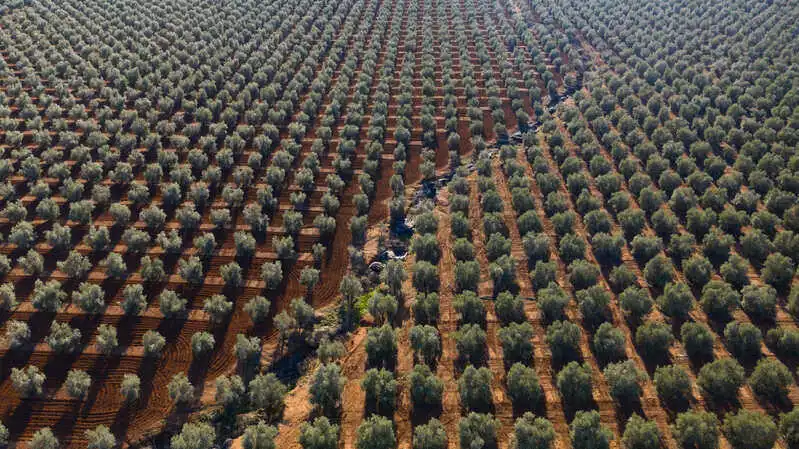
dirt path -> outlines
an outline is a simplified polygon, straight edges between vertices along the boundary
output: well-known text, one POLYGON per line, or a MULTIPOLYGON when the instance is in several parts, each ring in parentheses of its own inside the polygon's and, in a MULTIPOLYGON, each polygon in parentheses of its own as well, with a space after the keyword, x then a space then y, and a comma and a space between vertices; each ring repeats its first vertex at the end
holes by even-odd
POLYGON ((450 212, 446 206, 449 195, 448 191, 444 190, 439 194, 439 205, 436 211, 438 219, 438 229, 437 236, 442 252, 442 257, 439 263, 439 269, 441 284, 439 295, 440 306, 439 319, 437 326, 441 337, 442 345, 442 354, 436 368, 436 374, 444 384, 444 392, 442 400, 442 412, 439 419, 444 426, 448 436, 448 449, 458 449, 458 423, 460 419, 460 401, 456 379, 456 372, 455 365, 458 355, 453 334, 457 330, 458 316, 453 306, 454 290, 454 270, 455 260, 451 250, 452 242, 450 212))
MULTIPOLYGON (((412 441, 412 419, 413 406, 411 402, 409 376, 414 366, 414 358, 409 339, 409 333, 414 323, 412 309, 412 305, 415 298, 415 293, 411 276, 407 276, 402 289, 404 297, 400 299, 401 303, 397 318, 400 322, 400 326, 397 330, 398 334, 398 354, 395 373, 399 386, 397 393, 397 406, 394 416, 395 429, 398 443, 398 449, 410 449, 412 441)), ((411 273, 415 258, 415 254, 409 254, 405 261, 406 273, 411 273)))
POLYGON ((469 204, 469 219, 472 229, 472 241, 474 245, 476 259, 480 266, 480 280, 477 293, 480 298, 493 296, 493 281, 491 280, 488 268, 489 264, 485 250, 485 244, 488 238, 485 234, 482 219, 482 208, 480 200, 481 196, 477 182, 477 174, 473 173, 469 178, 470 187, 469 204))
MULTIPOLYGON (((555 375, 552 368, 552 355, 545 338, 546 330, 543 325, 541 313, 538 309, 537 303, 533 300, 524 300, 526 318, 533 326, 534 367, 545 396, 545 402, 546 416, 553 425, 557 435, 555 443, 556 448, 563 449, 571 447, 568 424, 562 406, 560 395, 555 383, 555 375)), ((520 287, 520 295, 524 298, 533 298, 534 295, 529 275, 523 267, 528 267, 527 257, 522 247, 520 234, 518 229, 516 217, 511 208, 506 207, 504 214, 505 221, 512 241, 512 253, 517 262, 517 281, 520 287)), ((505 205, 512 205, 511 194, 508 188, 507 180, 500 168, 501 164, 497 158, 494 162, 494 170, 497 189, 505 205)))

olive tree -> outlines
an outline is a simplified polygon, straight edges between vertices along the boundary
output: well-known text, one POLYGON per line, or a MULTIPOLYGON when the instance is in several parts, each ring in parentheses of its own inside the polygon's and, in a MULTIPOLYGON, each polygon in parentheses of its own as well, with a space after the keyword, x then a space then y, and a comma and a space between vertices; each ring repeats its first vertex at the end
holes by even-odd
POLYGON ((580 348, 579 348, 582 332, 579 326, 569 321, 554 321, 547 329, 546 340, 550 347, 552 353, 553 359, 560 362, 564 362, 577 359, 580 353, 580 348))
POLYGON ((144 351, 145 356, 159 356, 163 350, 165 346, 166 342, 165 338, 158 332, 153 330, 148 330, 143 334, 142 340, 144 351))
POLYGON ((537 405, 543 397, 543 390, 539 382, 539 379, 534 369, 520 363, 514 363, 508 371, 506 380, 508 393, 515 407, 521 410, 529 410, 537 405))
POLYGON ((468 447, 474 449, 488 449, 496 447, 497 443, 497 437, 496 433, 500 426, 500 422, 490 414, 486 414, 471 412, 469 414, 461 418, 458 425, 460 447, 468 447))
POLYGON ((43 387, 47 377, 35 365, 30 365, 23 368, 12 368, 10 376, 11 381, 14 388, 21 397, 32 397, 41 395, 43 392, 43 387))
POLYGON ((676 365, 668 365, 658 367, 655 372, 654 379, 654 383, 659 396, 665 403, 672 405, 677 405, 681 403, 685 403, 691 396, 691 381, 684 369, 676 365))
POLYGON ((762 359, 757 364, 748 381, 755 393, 775 403, 778 403, 786 398, 789 387, 793 382, 793 378, 789 369, 781 362, 775 359, 762 359))
POLYGON ((342 374, 340 366, 334 363, 329 363, 319 367, 314 374, 310 388, 311 402, 314 406, 319 408, 325 416, 331 417, 335 415, 339 408, 346 379, 342 374))
POLYGON ((68 323, 60 323, 56 321, 53 321, 50 328, 50 332, 46 339, 47 344, 57 353, 66 354, 74 352, 80 343, 81 339, 81 333, 79 329, 72 328, 68 323))
POLYGON ((527 412, 517 419, 514 425, 514 432, 510 443, 512 449, 550 449, 556 437, 554 426, 546 418, 540 417, 536 417, 532 412, 527 412))
POLYGON ((664 357, 672 343, 674 339, 670 326, 664 323, 651 321, 640 326, 636 331, 635 342, 644 357, 655 359, 664 357))
POLYGON ((195 396, 194 391, 194 387, 190 382, 185 373, 179 372, 173 376, 170 382, 168 383, 167 388, 168 393, 172 401, 179 407, 186 406, 193 401, 195 396))
POLYGON ((468 365, 458 380, 458 388, 462 405, 467 409, 477 411, 486 411, 492 403, 491 379, 493 377, 490 370, 484 367, 476 368, 472 365, 468 365))
POLYGON ((170 441, 171 447, 175 449, 213 449, 216 437, 216 433, 214 429, 210 424, 203 422, 196 423, 185 423, 182 427, 181 432, 173 436, 170 441))
POLYGON ((520 324, 514 322, 498 330, 497 334, 503 349, 503 358, 507 363, 524 362, 529 362, 533 356, 533 347, 532 340, 534 332, 531 323, 525 322, 520 324))
POLYGON ((9 320, 6 325, 5 339, 10 349, 20 349, 29 343, 31 338, 31 330, 27 323, 19 320, 9 320))
POLYGON ((790 449, 794 449, 799 447, 799 409, 795 408, 787 413, 781 415, 779 426, 779 433, 790 449))
POLYGON ((303 449, 336 449, 338 445, 339 426, 331 423, 326 416, 316 417, 313 421, 303 423, 300 429, 300 434, 299 441, 303 449))
POLYGON ((440 421, 432 417, 429 422, 415 427, 413 434, 412 445, 413 449, 447 449, 448 438, 444 427, 440 421))
POLYGON ((415 408, 421 409, 428 407, 435 408, 440 407, 444 388, 444 384, 430 369, 427 365, 421 364, 415 366, 409 376, 411 400, 415 408))
POLYGON ((85 396, 91 386, 92 380, 88 373, 81 370, 73 369, 68 372, 64 385, 67 392, 72 398, 80 399, 85 396))
POLYGON ((0 423, 0 448, 4 448, 8 446, 9 442, 9 432, 6 426, 1 422, 0 423))
POLYGON ((761 353, 760 347, 762 340, 762 334, 759 328, 750 323, 734 321, 732 321, 725 326, 724 335, 728 348, 733 355, 740 360, 752 360, 758 358, 761 353))
POLYGON ((713 349, 715 342, 715 336, 705 324, 693 322, 686 322, 680 329, 682 343, 689 357, 706 359, 711 357, 713 353, 713 349))
POLYGON ((735 360, 731 358, 726 358, 714 361, 707 364, 702 367, 698 376, 697 383, 707 395, 716 400, 722 402, 726 402, 734 400, 737 396, 739 388, 743 385, 745 375, 743 367, 735 360))
POLYGON ((365 393, 367 405, 369 404, 370 409, 381 415, 388 416, 393 415, 396 403, 396 392, 398 384, 392 372, 384 369, 377 369, 373 368, 366 371, 361 382, 361 386, 365 393))
POLYGON ((120 387, 120 392, 123 398, 124 402, 129 403, 135 402, 139 399, 141 392, 141 382, 138 376, 134 374, 126 373, 123 377, 120 387))
POLYGON ((441 342, 438 330, 434 327, 429 325, 417 325, 412 327, 409 333, 410 344, 414 352, 415 358, 425 364, 433 366, 441 353, 441 342))
POLYGON ((595 411, 578 411, 574 419, 570 425, 570 434, 573 449, 609 449, 613 435, 611 431, 601 424, 599 412, 595 411))
POLYGON ((279 418, 283 412, 285 406, 284 402, 284 398, 287 392, 287 388, 277 377, 273 372, 265 375, 259 374, 254 377, 248 384, 248 398, 251 406, 262 411, 269 422, 273 422, 279 418))
POLYGON ((29 449, 59 449, 60 442, 49 427, 44 427, 35 432, 31 440, 28 444, 29 449))
POLYGON ((396 445, 396 438, 392 421, 387 418, 377 415, 372 415, 358 426, 356 433, 356 445, 357 449, 394 449, 396 445))
POLYGON ((237 375, 228 376, 222 375, 215 379, 215 385, 216 389, 215 398, 216 404, 223 406, 226 412, 231 412, 235 413, 237 409, 243 402, 245 393, 245 385, 243 379, 237 375))
POLYGON ((85 434, 87 441, 87 449, 111 449, 115 447, 117 443, 113 434, 107 426, 103 425, 98 425, 95 429, 86 430, 85 434))
POLYGON ((625 449, 657 449, 661 447, 661 436, 656 422, 652 421, 648 421, 641 417, 637 414, 633 414, 627 422, 622 438, 622 442, 625 449))
POLYGON ((486 333, 478 324, 465 324, 457 331, 454 334, 459 357, 466 363, 477 364, 485 360, 486 355, 486 344, 487 338, 486 333))
POLYGON ((641 383, 648 378, 645 373, 638 368, 632 360, 626 360, 626 361, 608 364, 604 370, 604 374, 610 388, 610 395, 618 402, 624 404, 629 404, 635 401, 639 400, 642 390, 641 383))
POLYGON ((734 414, 730 413, 725 418, 723 426, 723 432, 729 442, 734 449, 771 449, 774 445, 778 435, 777 430, 777 426, 770 417, 762 413, 746 410, 742 410, 734 414))
POLYGON ((370 314, 375 320, 378 325, 381 325, 392 321, 399 307, 397 299, 392 295, 376 291, 369 299, 367 303, 367 308, 370 314))
POLYGON ((245 449, 275 449, 276 447, 274 440, 278 433, 277 427, 268 424, 263 421, 257 423, 246 427, 242 436, 242 447, 245 449))
POLYGON ((268 317, 271 305, 271 302, 263 296, 257 295, 250 299, 244 306, 244 310, 250 317, 254 324, 262 323, 268 317))
POLYGON ((571 406, 578 408, 590 403, 592 396, 592 372, 590 367, 584 363, 582 364, 572 361, 565 366, 558 374, 556 383, 559 390, 565 401, 571 406))
POLYGON ((608 322, 604 322, 597 330, 594 335, 593 342, 594 351, 599 359, 605 362, 612 362, 624 358, 626 347, 626 340, 623 332, 608 322))

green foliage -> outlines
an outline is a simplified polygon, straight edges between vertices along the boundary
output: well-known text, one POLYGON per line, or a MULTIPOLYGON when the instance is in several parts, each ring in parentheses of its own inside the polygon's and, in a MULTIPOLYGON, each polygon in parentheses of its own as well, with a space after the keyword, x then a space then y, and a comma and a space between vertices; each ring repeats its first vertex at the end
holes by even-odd
POLYGON ((486 358, 486 333, 478 324, 467 324, 462 326, 459 330, 454 333, 454 336, 459 357, 467 363, 475 364, 479 364, 486 358))
POLYGON ((706 325, 694 322, 686 322, 681 328, 681 335, 682 343, 688 355, 695 358, 710 358, 713 354, 713 349, 715 341, 715 336, 706 325))
MULTIPOLYGON (((178 449, 211 449, 214 445, 216 437, 216 433, 213 427, 207 423, 200 422, 198 423, 189 423, 183 424, 181 432, 171 438, 171 447, 178 449)), ((261 447, 251 446, 246 449, 264 449, 261 447)))
POLYGON ((796 449, 799 445, 799 409, 795 408, 787 413, 781 415, 779 426, 779 433, 790 449, 796 449))
POLYGON ((336 449, 338 445, 339 426, 331 423, 326 416, 316 417, 313 421, 303 423, 300 429, 300 434, 299 441, 303 449, 336 449))
POLYGON ((421 364, 415 366, 409 376, 411 400, 416 408, 423 409, 426 407, 440 407, 444 388, 443 382, 437 377, 433 373, 427 365, 421 364))
POLYGON ((546 340, 550 347, 552 354, 554 360, 564 362, 577 359, 580 354, 580 340, 582 332, 579 326, 569 321, 554 321, 547 329, 546 340))
POLYGON ((365 348, 369 365, 373 367, 388 367, 393 366, 397 356, 397 342, 396 331, 388 324, 384 324, 383 326, 376 328, 369 329, 366 340, 365 348))
POLYGON ((622 438, 622 443, 625 449, 657 449, 661 447, 661 435, 656 423, 653 421, 648 421, 634 413, 629 419, 626 425, 622 438))
POLYGON ((330 417, 334 416, 338 411, 341 402, 341 398, 346 380, 342 373, 339 365, 334 363, 329 363, 319 367, 314 374, 310 388, 311 402, 314 406, 319 408, 325 416, 330 417))
POLYGON ((622 330, 606 322, 599 326, 594 335, 593 342, 594 351, 599 359, 605 362, 611 362, 619 360, 625 356, 626 340, 622 330))
POLYGON ((611 431, 601 424, 600 419, 600 414, 596 411, 578 411, 574 419, 570 425, 570 434, 573 449, 609 449, 613 435, 611 431))
POLYGON ((446 449, 447 447, 448 438, 444 427, 441 422, 432 417, 428 423, 417 426, 414 430, 412 444, 413 449, 446 449))
POLYGON ((793 377, 790 371, 780 360, 764 359, 760 360, 749 378, 749 383, 755 393, 766 398, 774 403, 778 403, 787 397, 788 389, 793 382, 793 377))
POLYGON ((628 404, 638 400, 642 392, 641 382, 645 381, 648 378, 645 372, 641 371, 632 360, 627 360, 622 362, 608 364, 604 370, 604 374, 610 388, 610 395, 618 402, 624 404, 628 404))
POLYGON ((496 433, 500 426, 500 421, 489 414, 484 414, 471 412, 460 419, 458 426, 460 447, 474 449, 486 449, 495 448, 497 443, 497 437, 496 433))
POLYGON ((771 449, 776 441, 777 437, 777 425, 765 414, 758 412, 746 410, 742 410, 735 414, 728 414, 725 418, 723 426, 723 432, 734 449, 771 449))
POLYGON ((565 401, 576 408, 589 404, 592 398, 592 372, 590 367, 586 363, 580 364, 573 361, 566 365, 557 375, 557 386, 565 401))
POLYGON ((269 425, 260 420, 257 424, 251 425, 246 428, 242 437, 242 445, 244 449, 275 449, 276 446, 274 440, 278 433, 276 427, 269 425))
POLYGON ((545 418, 541 417, 536 417, 532 412, 527 412, 517 419, 514 425, 514 432, 511 441, 511 449, 550 449, 556 437, 555 429, 551 423, 545 418))
POLYGON ((361 386, 365 393, 367 404, 377 413, 386 416, 393 414, 396 402, 396 392, 398 384, 392 372, 384 369, 375 369, 373 368, 366 371, 361 381, 361 386))
POLYGON ((757 327, 750 323, 744 323, 736 321, 732 321, 725 326, 724 334, 727 346, 732 354, 740 360, 751 360, 760 356, 760 348, 762 340, 762 333, 757 327))
POLYGON ((255 376, 248 384, 248 396, 250 405, 262 411, 269 422, 274 422, 278 420, 282 414, 285 407, 284 399, 288 389, 277 377, 273 372, 265 375, 260 374, 255 376))
POLYGON ((515 407, 521 410, 528 410, 534 407, 543 397, 543 390, 540 385, 538 377, 534 369, 519 363, 514 363, 508 371, 507 378, 507 387, 508 393, 515 407))
POLYGON ((458 380, 458 388, 462 405, 468 410, 479 411, 485 411, 489 409, 492 403, 492 394, 491 385, 492 375, 490 370, 486 367, 476 368, 472 365, 466 367, 458 380))
POLYGON ((674 425, 672 427, 672 433, 679 444, 684 448, 707 449, 713 449, 717 448, 718 442, 719 424, 718 420, 714 414, 702 411, 695 412, 690 411, 678 415, 674 425))
POLYGON ((656 368, 654 379, 654 383, 659 396, 663 401, 671 405, 679 404, 688 401, 691 396, 691 381, 685 370, 676 365, 667 365, 656 368))
POLYGON ((650 321, 644 324, 639 327, 636 332, 635 339, 636 344, 644 357, 655 359, 664 357, 672 343, 674 339, 670 328, 666 323, 650 321))
POLYGON ((705 394, 717 401, 723 402, 732 401, 737 397, 738 391, 744 381, 744 370, 738 362, 731 358, 726 358, 711 362, 702 367, 697 380, 697 384, 701 387, 705 394))
POLYGON ((360 424, 357 429, 357 434, 356 445, 357 449, 393 449, 396 445, 396 438, 391 420, 378 415, 372 415, 360 424))

